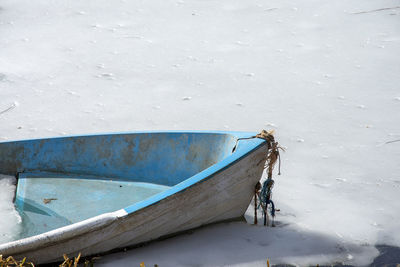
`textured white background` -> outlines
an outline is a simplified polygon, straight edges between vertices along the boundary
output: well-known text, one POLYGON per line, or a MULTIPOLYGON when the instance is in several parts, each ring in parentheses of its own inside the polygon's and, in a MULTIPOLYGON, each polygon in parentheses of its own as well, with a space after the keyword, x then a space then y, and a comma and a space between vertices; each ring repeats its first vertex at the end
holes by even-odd
MULTIPOLYGON (((399 6, 396 0, 340 0, 336 1, 240 0, 165 0, 131 1, 92 0, 82 1, 54 0, 0 0, 0 112, 12 108, 0 115, 0 140, 135 130, 231 130, 258 131, 264 128, 276 130, 276 137, 287 150, 283 155, 282 175, 277 178, 273 199, 281 210, 277 217, 279 227, 267 228, 235 223, 214 226, 128 252, 109 256, 100 260, 99 266, 127 266, 127 262, 138 265, 142 260, 151 267, 155 262, 161 266, 265 266, 267 257, 273 263, 314 264, 338 261, 356 265, 367 264, 378 254, 374 244, 400 245, 400 142, 384 144, 388 141, 400 139, 400 8, 360 14, 356 12, 399 6)), ((0 220, 0 239, 19 221, 12 209, 12 187, 2 180, 0 214, 9 220, 0 220)))

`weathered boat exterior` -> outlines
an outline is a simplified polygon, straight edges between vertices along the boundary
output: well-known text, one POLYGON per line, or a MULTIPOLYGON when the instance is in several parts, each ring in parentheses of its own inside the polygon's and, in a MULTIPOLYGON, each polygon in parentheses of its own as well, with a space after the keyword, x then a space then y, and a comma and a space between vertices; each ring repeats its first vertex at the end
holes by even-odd
MULTIPOLYGON (((254 133, 231 132, 210 132, 214 135, 225 135, 224 154, 214 162, 210 161, 208 167, 193 175, 177 183, 167 190, 130 206, 111 212, 106 213, 53 230, 29 237, 0 245, 0 254, 17 258, 25 257, 36 263, 47 263, 61 260, 62 254, 67 254, 71 257, 80 253, 84 256, 102 253, 118 248, 122 248, 149 241, 204 225, 235 218, 242 216, 246 210, 252 198, 254 191, 254 187, 261 177, 266 159, 267 143, 261 139, 252 139, 240 141, 233 153, 228 151, 233 149, 238 138, 254 136, 254 133)), ((40 145, 33 149, 14 142, 0 143, 0 172, 17 173, 23 170, 34 168, 26 157, 30 153, 40 153, 35 149, 40 149, 40 145), (18 157, 18 153, 22 153, 26 158, 18 157), (17 160, 10 162, 10 156, 17 160)), ((175 135, 179 138, 195 138, 199 135, 211 134, 209 132, 164 132, 160 133, 133 133, 115 134, 126 140, 126 136, 140 134, 148 135, 152 138, 162 139, 164 135, 175 135)), ((100 139, 95 142, 90 141, 90 135, 83 138, 94 146, 98 145, 98 141, 111 135, 96 135, 100 139)), ((77 141, 80 137, 67 137, 69 141, 78 142, 81 146, 85 141, 77 141)), ((50 159, 47 164, 42 164, 41 168, 45 167, 53 171, 50 159)), ((108 149, 103 147, 99 153, 103 153, 108 149)), ((72 171, 59 166, 64 171, 72 171)), ((92 170, 90 174, 96 174, 96 170, 92 170)), ((67 141, 59 138, 57 142, 67 141)), ((63 151, 64 156, 70 152, 63 151)), ((208 153, 206 148, 202 153, 208 153)), ((51 158, 56 155, 46 155, 51 158)), ((196 147, 197 150, 205 148, 196 147)), ((89 153, 94 152, 89 149, 89 153)))

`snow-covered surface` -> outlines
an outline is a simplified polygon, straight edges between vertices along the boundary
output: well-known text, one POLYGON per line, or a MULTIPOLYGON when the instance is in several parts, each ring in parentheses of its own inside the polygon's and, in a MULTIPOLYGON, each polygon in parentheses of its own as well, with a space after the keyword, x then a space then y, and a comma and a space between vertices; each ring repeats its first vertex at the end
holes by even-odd
MULTIPOLYGON (((281 211, 277 216, 278 228, 257 227, 240 223, 217 225, 121 254, 104 257, 96 264, 100 266, 126 266, 126 261, 167 266, 222 266, 226 265, 265 266, 266 257, 273 263, 316 264, 338 261, 357 265, 368 264, 378 253, 374 244, 400 245, 400 163, 400 142, 385 143, 400 139, 400 8, 379 10, 399 6, 398 0, 369 1, 361 0, 316 1, 260 0, 237 1, 219 0, 198 1, 190 0, 113 1, 109 0, 72 1, 61 0, 2 0, 0 4, 0 140, 118 131, 172 129, 257 131, 263 128, 275 129, 277 138, 287 149, 283 156, 282 176, 277 177, 273 198, 281 211)), ((0 209, 2 218, 13 217, 0 222, 1 239, 18 220, 10 207, 13 187, 7 180, 2 180, 0 209)), ((248 215, 251 222, 251 208, 248 215)))

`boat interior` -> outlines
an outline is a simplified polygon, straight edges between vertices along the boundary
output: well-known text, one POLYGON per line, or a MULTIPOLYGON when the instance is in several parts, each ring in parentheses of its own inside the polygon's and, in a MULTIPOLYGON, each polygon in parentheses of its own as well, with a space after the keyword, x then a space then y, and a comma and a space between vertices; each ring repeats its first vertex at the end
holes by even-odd
POLYGON ((0 173, 18 177, 15 198, 15 205, 22 219, 22 230, 19 238, 32 236, 105 213, 121 209, 165 191, 218 162, 232 154, 232 150, 236 143, 237 136, 226 133, 196 133, 167 132, 163 133, 136 133, 65 137, 5 142, 0 142, 0 173))

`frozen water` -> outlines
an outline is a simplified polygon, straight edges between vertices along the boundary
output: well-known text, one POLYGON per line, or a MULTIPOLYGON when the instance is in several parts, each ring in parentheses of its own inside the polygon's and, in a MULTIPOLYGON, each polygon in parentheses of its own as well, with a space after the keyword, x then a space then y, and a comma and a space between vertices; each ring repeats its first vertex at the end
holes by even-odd
POLYGON ((175 238, 121 255, 105 257, 98 266, 110 264, 110 260, 119 257, 112 265, 126 266, 123 260, 155 262, 163 266, 201 265, 214 266, 235 265, 264 267, 267 256, 274 263, 325 263, 336 261, 359 265, 371 262, 378 252, 373 245, 380 244, 400 246, 400 232, 397 225, 400 220, 400 142, 387 142, 400 139, 400 63, 400 9, 379 9, 399 6, 396 0, 355 1, 303 0, 299 1, 277 0, 266 1, 211 0, 207 1, 181 0, 128 1, 92 0, 87 1, 3 0, 0 5, 0 112, 16 101, 21 105, 0 115, 0 140, 118 131, 172 129, 260 131, 263 127, 275 128, 277 139, 287 148, 283 156, 282 176, 277 177, 273 198, 281 212, 276 216, 280 226, 273 229, 234 223, 203 229, 192 235, 175 238), (184 102, 185 97, 193 97, 184 102))

